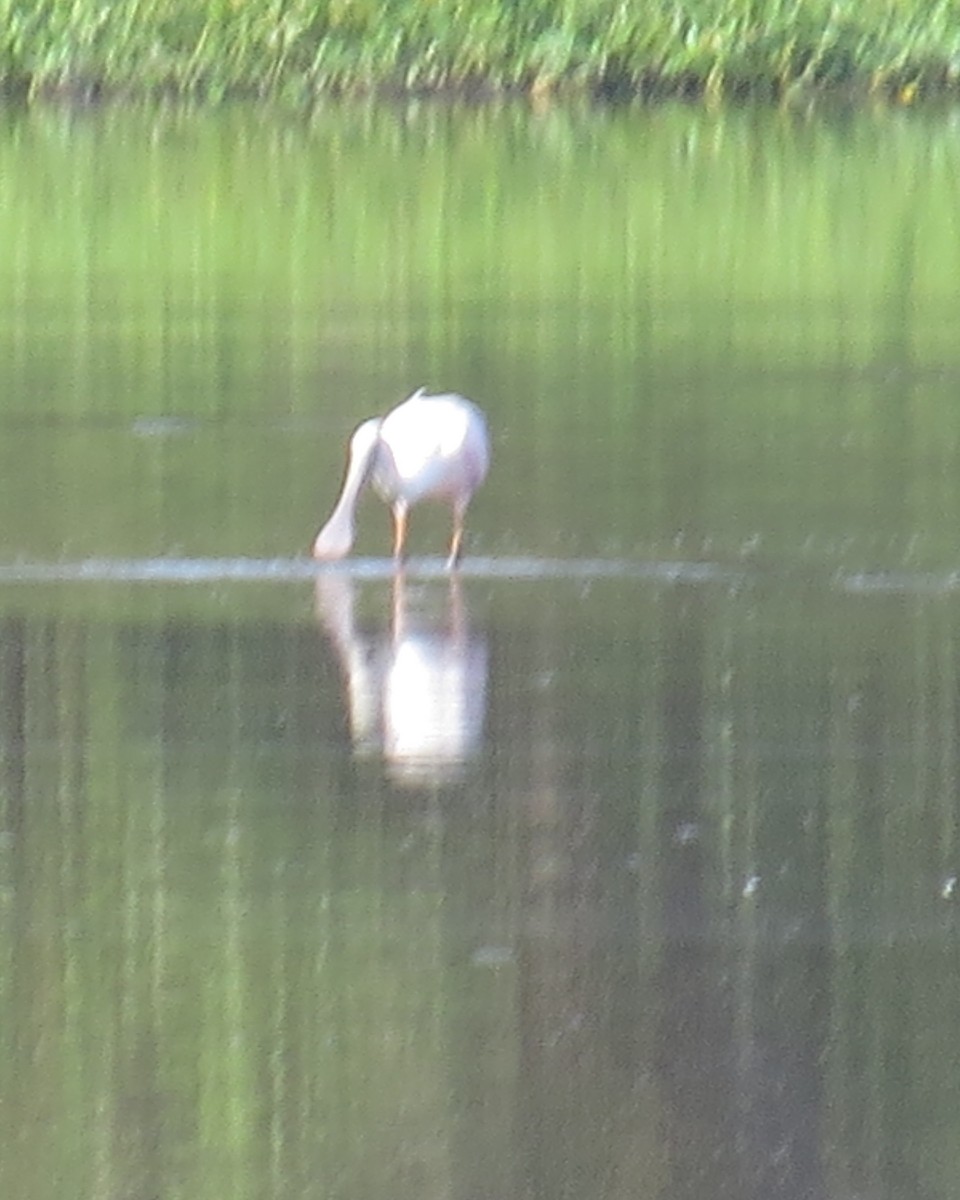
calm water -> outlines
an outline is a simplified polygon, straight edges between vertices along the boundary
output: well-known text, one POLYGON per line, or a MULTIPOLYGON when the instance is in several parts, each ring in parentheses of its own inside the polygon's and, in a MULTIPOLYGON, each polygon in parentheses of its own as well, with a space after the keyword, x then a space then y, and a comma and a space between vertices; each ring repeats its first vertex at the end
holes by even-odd
POLYGON ((0 121, 0 803, 0 1194, 30 1200, 182 1198, 826 1200, 953 1200, 960 1176, 960 379, 956 121, 948 115, 608 112, 333 108, 301 121, 255 113, 8 112, 0 121), (388 518, 375 499, 363 506, 356 559, 318 572, 303 555, 336 494, 349 430, 420 384, 463 390, 489 411, 496 464, 469 520, 470 553, 459 580, 439 570, 446 515, 415 511, 411 570, 398 579, 387 564, 388 518))

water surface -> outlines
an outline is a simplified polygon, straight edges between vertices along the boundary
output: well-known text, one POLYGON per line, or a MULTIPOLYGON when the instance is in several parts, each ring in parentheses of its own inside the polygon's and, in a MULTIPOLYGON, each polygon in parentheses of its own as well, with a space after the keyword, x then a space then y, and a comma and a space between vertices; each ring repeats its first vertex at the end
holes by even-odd
POLYGON ((958 546, 960 451, 955 129, 950 118, 904 115, 408 108, 327 108, 300 122, 256 112, 6 112, 0 127, 0 446, 0 1192, 33 1200, 111 1197, 598 1197, 951 1199, 960 1107, 958 936, 958 546), (468 518, 469 554, 457 578, 442 570, 446 514, 414 512, 411 563, 401 576, 388 561, 389 518, 375 499, 362 508, 356 558, 318 569, 305 552, 335 498, 349 430, 420 385, 459 389, 485 405, 494 431, 494 467, 468 518))

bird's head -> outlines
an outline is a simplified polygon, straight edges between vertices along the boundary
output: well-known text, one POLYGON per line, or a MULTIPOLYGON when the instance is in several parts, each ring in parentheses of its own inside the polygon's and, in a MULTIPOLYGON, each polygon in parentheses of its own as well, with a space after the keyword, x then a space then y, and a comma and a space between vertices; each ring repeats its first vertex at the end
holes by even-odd
POLYGON ((339 499, 332 515, 316 537, 312 552, 314 557, 320 559, 340 559, 350 552, 354 539, 354 511, 359 492, 369 476, 375 460, 381 422, 379 418, 372 418, 362 423, 354 432, 350 441, 346 474, 339 499))

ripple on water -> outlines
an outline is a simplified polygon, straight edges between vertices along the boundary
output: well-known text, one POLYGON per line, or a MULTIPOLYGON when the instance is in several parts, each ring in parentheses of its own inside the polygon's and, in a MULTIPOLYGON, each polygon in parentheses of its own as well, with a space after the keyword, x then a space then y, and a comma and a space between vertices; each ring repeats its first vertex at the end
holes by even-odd
MULTIPOLYGON (((388 579, 397 572, 392 559, 354 558, 321 564, 307 558, 253 559, 154 558, 150 559, 92 559, 69 562, 17 562, 0 565, 0 583, 145 582, 200 582, 242 580, 294 580, 315 578, 318 574, 338 574, 360 579, 388 579)), ((514 557, 510 558, 470 558, 461 565, 458 573, 464 577, 501 579, 607 579, 694 583, 728 583, 742 581, 744 573, 714 563, 646 562, 611 559, 550 559, 514 557)), ((422 578, 444 578, 449 575, 443 558, 412 559, 405 565, 405 575, 422 578)))
MULTIPOLYGON (((361 580, 382 580, 394 577, 396 568, 391 558, 350 558, 333 562, 317 562, 306 557, 267 559, 241 558, 187 558, 163 557, 139 559, 92 559, 56 562, 18 561, 0 565, 0 584, 103 582, 141 582, 198 583, 240 581, 292 581, 312 579, 325 573, 361 580)), ((735 585, 778 581, 777 571, 707 562, 584 558, 563 559, 531 557, 468 557, 457 571, 462 578, 528 580, 617 580, 682 585, 735 585)), ((820 581, 805 574, 804 585, 817 584, 853 594, 942 594, 960 589, 960 572, 839 572, 826 573, 820 581)), ((403 571, 409 578, 442 579, 449 575, 443 558, 411 558, 403 571)))

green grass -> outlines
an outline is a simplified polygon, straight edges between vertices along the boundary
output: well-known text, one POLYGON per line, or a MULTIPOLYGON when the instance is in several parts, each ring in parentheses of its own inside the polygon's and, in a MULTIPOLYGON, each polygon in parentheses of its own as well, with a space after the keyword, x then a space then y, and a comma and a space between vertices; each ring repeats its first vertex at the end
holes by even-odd
POLYGON ((7 92, 87 97, 115 93, 168 93, 215 99, 237 94, 304 100, 323 93, 386 91, 474 93, 576 91, 602 95, 759 95, 777 97, 828 89, 887 94, 902 101, 956 90, 960 79, 960 0, 665 0, 390 0, 111 0, 0 0, 0 80, 7 92))

